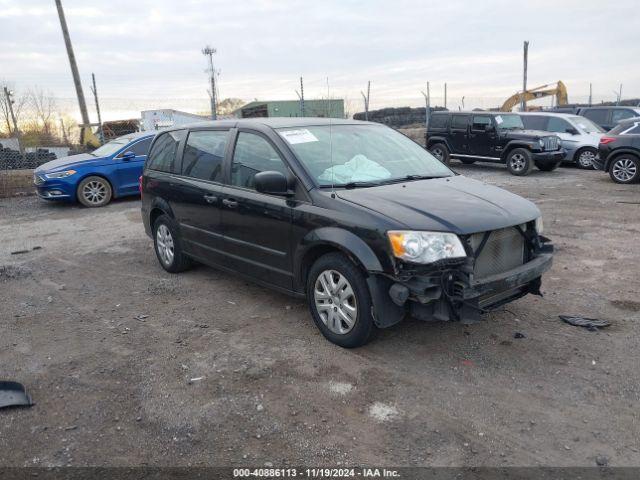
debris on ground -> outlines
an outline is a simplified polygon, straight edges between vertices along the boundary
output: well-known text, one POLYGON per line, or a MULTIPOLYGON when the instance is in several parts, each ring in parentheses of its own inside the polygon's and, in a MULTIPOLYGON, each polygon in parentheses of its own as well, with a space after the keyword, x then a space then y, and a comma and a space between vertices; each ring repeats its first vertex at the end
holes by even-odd
POLYGON ((571 325, 578 326, 586 328, 590 331, 597 331, 598 328, 603 328, 611 325, 611 323, 606 320, 602 320, 596 319, 577 316, 559 315, 559 318, 566 323, 571 325))
POLYGON ((30 396, 23 385, 17 382, 9 381, 0 381, 0 408, 18 406, 31 406, 34 405, 30 396))
POLYGON ((595 459, 596 464, 601 467, 608 466, 608 459, 606 456, 602 455, 598 455, 595 459))
POLYGON ((514 334, 514 338, 517 339, 521 339, 526 338, 526 335, 523 333, 519 332, 515 332, 514 334))

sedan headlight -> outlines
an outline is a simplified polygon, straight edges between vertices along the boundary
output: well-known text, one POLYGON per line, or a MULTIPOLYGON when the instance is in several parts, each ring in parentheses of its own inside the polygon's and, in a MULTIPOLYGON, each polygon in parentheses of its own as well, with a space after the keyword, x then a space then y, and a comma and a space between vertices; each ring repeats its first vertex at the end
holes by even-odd
POLYGON ((413 231, 389 231, 387 234, 390 241, 393 253, 395 257, 411 262, 425 264, 432 263, 440 260, 452 258, 461 258, 466 257, 466 252, 458 236, 452 233, 413 231))
POLYGON ((536 231, 539 235, 543 233, 544 228, 543 227, 543 220, 541 215, 540 217, 536 218, 535 223, 535 227, 536 231))
POLYGON ((68 170, 66 171, 50 173, 45 174, 44 176, 49 179, 54 179, 65 178, 69 176, 73 175, 77 172, 74 170, 68 170))

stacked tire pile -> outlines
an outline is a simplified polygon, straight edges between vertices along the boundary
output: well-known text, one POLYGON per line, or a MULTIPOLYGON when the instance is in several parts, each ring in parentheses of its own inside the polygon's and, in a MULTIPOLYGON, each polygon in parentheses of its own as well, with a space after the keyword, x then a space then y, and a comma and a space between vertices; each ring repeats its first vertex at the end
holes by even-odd
POLYGON ((26 153, 23 158, 19 151, 0 146, 0 170, 34 169, 35 168, 42 164, 56 159, 56 155, 53 153, 45 149, 39 149, 33 152, 26 153))

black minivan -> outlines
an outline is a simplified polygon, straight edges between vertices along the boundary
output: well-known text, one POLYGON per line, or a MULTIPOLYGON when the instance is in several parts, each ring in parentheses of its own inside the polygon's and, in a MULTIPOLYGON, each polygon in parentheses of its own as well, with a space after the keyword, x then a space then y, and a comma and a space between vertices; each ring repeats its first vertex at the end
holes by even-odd
POLYGON ((541 276, 552 264, 552 246, 543 235, 540 211, 533 203, 499 188, 457 175, 422 147, 396 131, 377 123, 317 118, 256 118, 208 122, 161 132, 154 138, 141 180, 142 214, 146 231, 153 239, 160 266, 170 272, 182 272, 194 261, 236 273, 261 284, 308 300, 315 323, 327 339, 346 348, 365 344, 375 328, 392 326, 408 315, 424 320, 476 322, 481 314, 529 293, 540 294, 541 276))

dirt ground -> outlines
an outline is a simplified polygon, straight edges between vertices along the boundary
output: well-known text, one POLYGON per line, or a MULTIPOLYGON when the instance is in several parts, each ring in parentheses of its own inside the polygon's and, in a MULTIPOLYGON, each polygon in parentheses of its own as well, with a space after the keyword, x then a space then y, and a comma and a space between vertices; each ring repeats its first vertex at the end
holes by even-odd
POLYGON ((431 465, 515 465, 592 466, 600 455, 612 466, 640 465, 640 297, 640 185, 616 186, 604 173, 567 168, 518 179, 499 166, 455 164, 458 172, 504 187, 536 202, 544 213, 546 235, 553 239, 557 251, 553 268, 543 279, 544 298, 529 296, 487 316, 486 321, 467 327, 457 323, 422 323, 411 319, 382 332, 370 345, 346 351, 327 342, 313 324, 305 304, 204 266, 173 276, 161 270, 141 225, 138 199, 118 201, 101 210, 43 203, 34 197, 0 200, 0 376, 25 383, 36 404, 32 408, 0 410, 0 466, 124 465, 223 465, 227 466, 346 465, 357 464, 396 466, 431 465), (560 322, 558 314, 583 315, 611 320, 613 326, 595 333, 560 322))

